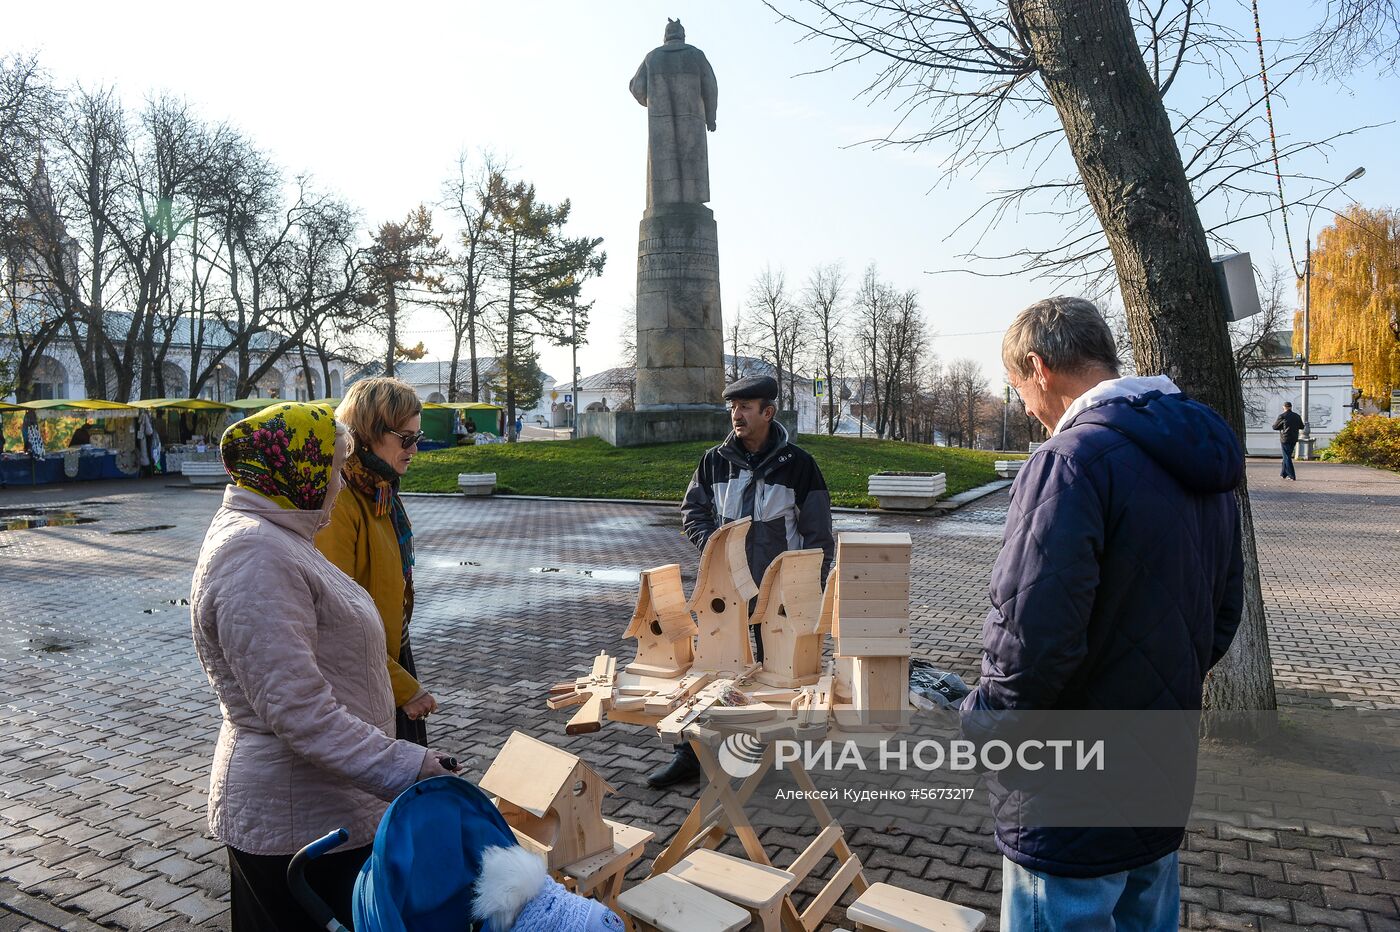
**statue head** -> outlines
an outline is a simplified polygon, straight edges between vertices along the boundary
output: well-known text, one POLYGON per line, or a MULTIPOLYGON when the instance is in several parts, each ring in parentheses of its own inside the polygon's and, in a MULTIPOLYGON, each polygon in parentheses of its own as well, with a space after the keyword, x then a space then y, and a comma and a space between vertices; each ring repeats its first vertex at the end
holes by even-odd
POLYGON ((667 18, 669 19, 664 34, 664 41, 684 41, 685 37, 685 31, 680 21, 667 18))

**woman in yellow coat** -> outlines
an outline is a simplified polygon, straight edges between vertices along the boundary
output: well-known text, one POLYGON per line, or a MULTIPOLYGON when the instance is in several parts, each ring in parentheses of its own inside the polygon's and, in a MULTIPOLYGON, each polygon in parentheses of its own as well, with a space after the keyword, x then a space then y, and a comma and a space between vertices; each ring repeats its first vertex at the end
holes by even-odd
POLYGON ((336 410, 336 419, 347 426, 355 443, 342 471, 346 491, 336 500, 329 525, 316 536, 316 546, 325 556, 367 591, 376 605, 385 628, 388 668, 397 710, 397 737, 427 746, 425 717, 438 709, 435 699, 418 681, 408 632, 414 603, 412 569, 414 563, 411 525, 399 493, 399 481, 408 469, 421 437, 421 404, 412 388, 399 380, 380 377, 355 382, 336 410))

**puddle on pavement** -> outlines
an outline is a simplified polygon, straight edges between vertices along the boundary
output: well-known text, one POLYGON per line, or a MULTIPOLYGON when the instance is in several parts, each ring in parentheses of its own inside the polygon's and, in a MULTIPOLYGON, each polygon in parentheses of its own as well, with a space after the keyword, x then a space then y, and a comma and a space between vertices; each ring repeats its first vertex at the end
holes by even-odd
POLYGON ((83 515, 77 512, 46 509, 29 510, 13 509, 2 509, 0 513, 0 531, 14 531, 39 528, 72 526, 97 522, 98 518, 83 515))
POLYGON ((81 646, 85 643, 80 641, 72 642, 51 639, 39 638, 37 639, 30 639, 28 649, 35 652, 52 653, 63 653, 81 646))
POLYGON ((556 567, 530 567, 529 573, 546 574, 573 575, 602 581, 634 584, 639 581, 639 573, 634 571, 595 569, 563 569, 556 567))
POLYGON ((174 528, 176 525, 155 525, 128 529, 112 531, 111 534, 116 535, 130 535, 146 533, 174 528))

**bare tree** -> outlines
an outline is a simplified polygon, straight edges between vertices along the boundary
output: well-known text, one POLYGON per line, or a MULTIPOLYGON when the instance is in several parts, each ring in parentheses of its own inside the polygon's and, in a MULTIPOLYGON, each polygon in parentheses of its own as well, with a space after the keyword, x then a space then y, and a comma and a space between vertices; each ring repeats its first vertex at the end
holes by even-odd
MULTIPOLYGON (((928 122, 894 142, 946 145, 954 171, 1015 155, 1034 157, 1038 145, 1065 146, 1077 167, 1077 178, 1032 182, 991 210, 993 223, 1032 192, 1066 199, 1065 238, 1051 247, 1028 247, 1013 253, 1025 266, 1077 278, 1095 272, 1117 271, 1139 372, 1168 373, 1182 388, 1217 409, 1243 438, 1244 411, 1221 302, 1210 264, 1210 243, 1228 222, 1275 210, 1272 158, 1262 150, 1263 98, 1255 98, 1253 66, 1234 64, 1235 46, 1216 24, 1193 18, 1190 0, 1163 17, 1160 3, 1128 5, 1127 0, 1007 0, 974 6, 951 0, 936 10, 908 0, 811 1, 819 15, 804 28, 837 43, 838 62, 880 61, 871 91, 901 97, 928 122), (1222 90, 1203 106, 1171 112, 1163 100, 1185 65, 1221 75, 1222 90), (1215 195, 1235 199, 1226 221, 1207 231, 1196 204, 1215 195)), ((1217 709, 1272 709, 1275 699, 1249 498, 1242 486, 1239 497, 1246 572, 1245 613, 1231 650, 1207 682, 1206 703, 1217 709)), ((1309 65, 1305 54, 1276 63, 1274 87, 1294 79, 1309 65)), ((1316 144, 1283 146, 1282 158, 1316 144)))
POLYGON ((779 389, 778 408, 784 409, 784 386, 787 386, 787 410, 795 407, 795 394, 792 376, 792 363, 800 337, 799 315, 787 288, 784 270, 765 266, 750 286, 747 302, 750 308, 749 327, 749 342, 758 349, 762 359, 773 366, 779 389))
POLYGON ((1396 0, 1326 0, 1322 20, 1309 38, 1316 43, 1323 54, 1321 66, 1334 77, 1341 78, 1359 69, 1373 67, 1383 73, 1394 74, 1400 65, 1400 2, 1396 0))
POLYGON ((826 426, 828 435, 834 434, 839 416, 839 400, 836 396, 837 376, 844 374, 845 322, 845 274, 838 263, 817 266, 810 275, 802 294, 803 307, 816 337, 814 348, 818 369, 825 381, 827 395, 826 426))
POLYGON ((465 152, 459 155, 455 171, 445 185, 442 204, 459 224, 458 250, 447 265, 444 278, 448 300, 439 306, 448 318, 453 334, 453 349, 449 372, 449 400, 458 401, 459 367, 463 341, 467 343, 470 376, 469 396, 474 402, 480 398, 481 376, 478 361, 478 335, 494 302, 486 298, 486 287, 492 275, 490 264, 492 253, 487 247, 496 205, 495 197, 505 189, 505 165, 489 151, 482 154, 476 167, 472 168, 465 152))

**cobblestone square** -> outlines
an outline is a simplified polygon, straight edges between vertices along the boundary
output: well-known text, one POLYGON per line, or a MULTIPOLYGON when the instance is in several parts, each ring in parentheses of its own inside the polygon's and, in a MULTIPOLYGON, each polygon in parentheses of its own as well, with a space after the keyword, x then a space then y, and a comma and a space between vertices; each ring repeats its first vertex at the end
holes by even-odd
MULTIPOLYGON (((88 523, 0 532, 0 932, 22 928, 226 929, 228 876, 223 849, 204 833, 205 790, 219 713, 191 646, 186 598, 194 559, 221 493, 160 480, 0 492, 0 517, 45 510, 88 523)), ((610 816, 658 830, 647 861, 686 815, 695 791, 651 791, 642 778, 668 755, 653 733, 612 723, 592 737, 565 738, 562 713, 549 713, 542 698, 549 683, 578 675, 598 650, 627 654, 621 637, 636 592, 627 572, 678 561, 691 584, 698 557, 683 537, 675 507, 526 500, 409 497, 417 554, 414 642, 422 679, 442 703, 429 725, 433 745, 460 756, 476 779, 512 730, 521 729, 585 756, 620 791, 606 803, 610 816)), ((1293 709, 1398 709, 1400 690, 1400 476, 1356 467, 1300 462, 1298 483, 1280 484, 1273 462, 1251 462, 1249 475, 1280 705, 1293 709)), ((1182 854, 1185 925, 1221 929, 1400 929, 1400 786, 1384 761, 1367 773, 1321 754, 1312 762, 1259 760, 1277 786, 1239 819, 1226 815, 1194 825, 1182 854), (1321 818, 1289 786, 1333 785, 1332 820, 1321 818)), ((948 515, 927 517, 839 513, 836 530, 906 530, 915 538, 912 600, 916 652, 966 676, 976 673, 987 581, 1006 518, 1007 494, 1002 491, 948 515)), ((856 828, 851 838, 872 880, 888 880, 997 914, 1001 874, 982 797, 935 824, 912 825, 893 816, 887 832, 856 828)), ((777 812, 762 829, 765 844, 790 858, 806 829, 777 812)))

